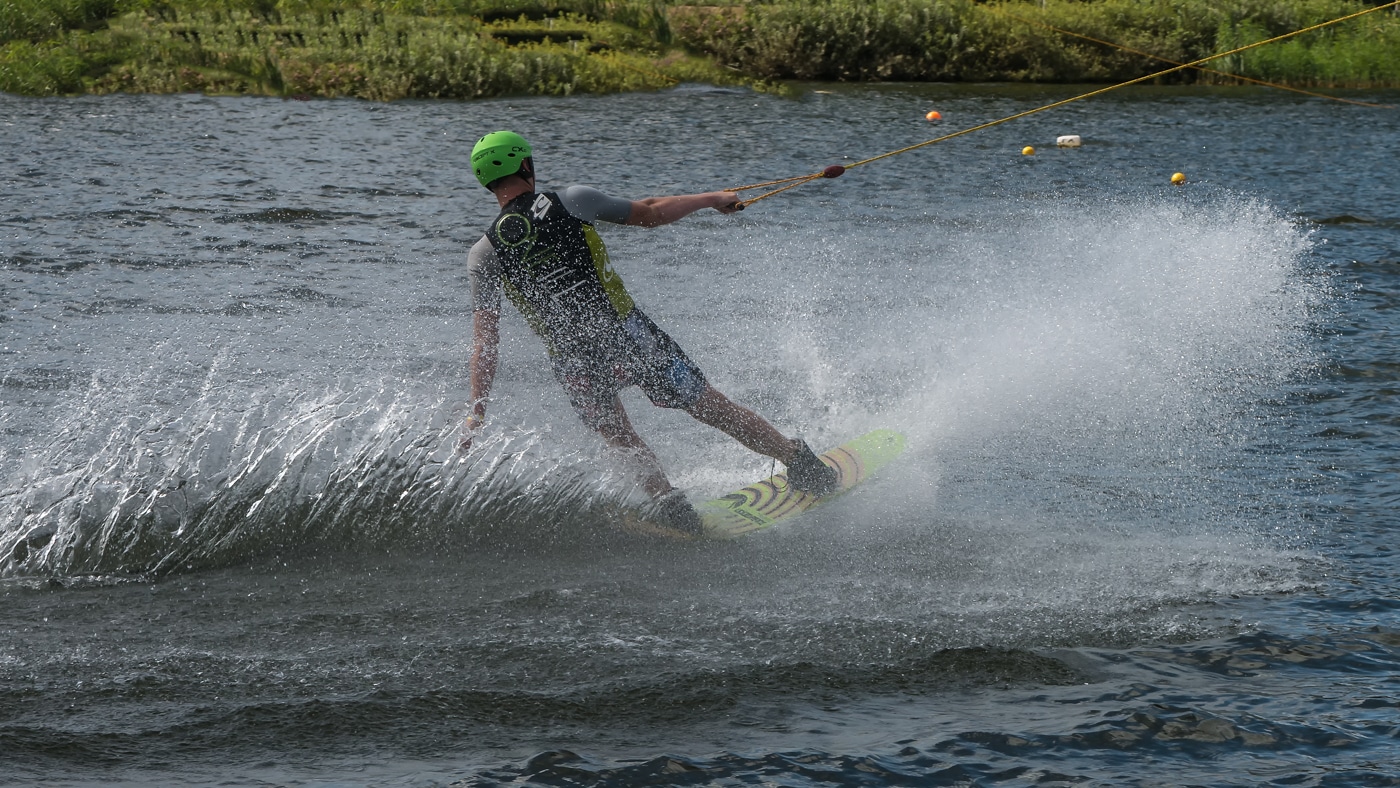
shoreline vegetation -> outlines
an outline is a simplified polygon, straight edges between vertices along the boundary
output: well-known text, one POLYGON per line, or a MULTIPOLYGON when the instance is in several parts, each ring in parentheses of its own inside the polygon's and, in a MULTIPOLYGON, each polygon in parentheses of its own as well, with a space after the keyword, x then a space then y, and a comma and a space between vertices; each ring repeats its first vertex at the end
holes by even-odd
MULTIPOLYGON (((39 96, 125 92, 365 98, 470 98, 657 90, 685 82, 782 90, 785 81, 1119 83, 1170 67, 1144 53, 1182 63, 1384 4, 1373 0, 774 0, 197 0, 0 0, 0 92, 39 96)), ((1400 15, 1390 9, 1206 64, 1216 71, 1297 88, 1400 88, 1400 15)), ((1187 69, 1157 79, 1160 84, 1238 84, 1230 75, 1187 69)))

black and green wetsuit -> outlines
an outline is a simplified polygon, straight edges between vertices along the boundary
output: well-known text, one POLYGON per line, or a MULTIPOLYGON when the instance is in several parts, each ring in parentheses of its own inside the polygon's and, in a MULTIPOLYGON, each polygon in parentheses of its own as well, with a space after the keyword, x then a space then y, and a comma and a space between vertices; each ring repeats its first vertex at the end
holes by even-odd
POLYGON ((637 384, 657 406, 689 408, 707 385, 703 375, 676 344, 639 309, 611 265, 604 244, 592 225, 595 220, 625 223, 632 203, 577 185, 561 192, 526 193, 507 204, 469 255, 474 310, 498 310, 503 290, 548 348, 556 374, 583 418, 594 425, 612 409, 617 390, 637 384))

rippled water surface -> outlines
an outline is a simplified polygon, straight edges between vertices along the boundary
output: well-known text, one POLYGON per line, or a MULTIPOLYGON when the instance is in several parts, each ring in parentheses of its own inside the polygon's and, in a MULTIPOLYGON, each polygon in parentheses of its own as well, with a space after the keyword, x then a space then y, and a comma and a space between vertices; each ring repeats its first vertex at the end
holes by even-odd
MULTIPOLYGON (((1400 785, 1400 570, 1396 566, 1396 309, 1400 263, 1400 112, 1253 90, 1141 89, 1110 94, 887 159, 767 199, 732 217, 708 213, 659 229, 601 228, 628 289, 728 394, 823 447, 880 426, 905 432, 910 451, 871 484, 796 521, 728 543, 667 544, 621 533, 615 512, 642 499, 629 467, 576 422, 534 339, 514 312, 503 319, 503 359, 487 430, 470 455, 456 452, 471 326, 464 255, 496 210, 466 166, 472 141, 507 126, 529 136, 546 186, 586 183, 631 197, 738 186, 849 163, 1074 95, 1076 87, 815 88, 797 99, 690 87, 654 95, 383 104, 178 96, 0 100, 0 785, 369 785, 1400 785), (1081 134, 1083 148, 1056 149, 1059 134, 1081 134)), ((695 501, 770 473, 769 461, 633 392, 624 396, 635 424, 695 501)), ((1351 97, 1400 104, 1400 93, 1351 97)))

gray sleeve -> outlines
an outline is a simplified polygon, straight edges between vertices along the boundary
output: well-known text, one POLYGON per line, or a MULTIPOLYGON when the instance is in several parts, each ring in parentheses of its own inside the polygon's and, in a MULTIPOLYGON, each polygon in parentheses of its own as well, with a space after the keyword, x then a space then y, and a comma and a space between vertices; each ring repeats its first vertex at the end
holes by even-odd
POLYGON ((560 199, 568 212, 581 220, 592 223, 599 220, 619 224, 625 224, 630 214, 632 202, 627 199, 611 196, 591 187, 576 185, 565 188, 559 194, 560 199))
POLYGON ((472 310, 500 311, 501 285, 499 261, 489 240, 484 236, 473 245, 468 254, 468 270, 471 292, 472 310))

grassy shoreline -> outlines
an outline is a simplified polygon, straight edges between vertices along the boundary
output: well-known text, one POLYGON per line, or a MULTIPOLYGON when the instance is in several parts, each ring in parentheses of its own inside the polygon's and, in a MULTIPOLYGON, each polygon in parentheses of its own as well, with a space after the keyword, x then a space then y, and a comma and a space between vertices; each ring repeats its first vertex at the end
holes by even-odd
MULTIPOLYGON (((659 0, 283 0, 0 0, 0 91, 30 95, 193 92, 287 96, 355 97, 378 100, 598 93, 659 89, 683 82, 772 86, 787 81, 881 81, 1115 83, 1161 71, 1168 66, 1142 52, 1183 63, 1377 5, 1363 0, 1044 0, 712 0, 702 5, 659 0)), ((1400 88, 1400 15, 1384 11, 1210 64, 1218 71, 1298 87, 1400 88)), ((1166 83, 1235 84, 1230 76, 1185 69, 1163 78, 1166 83)))

